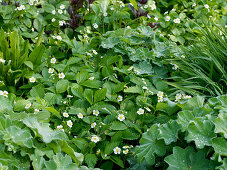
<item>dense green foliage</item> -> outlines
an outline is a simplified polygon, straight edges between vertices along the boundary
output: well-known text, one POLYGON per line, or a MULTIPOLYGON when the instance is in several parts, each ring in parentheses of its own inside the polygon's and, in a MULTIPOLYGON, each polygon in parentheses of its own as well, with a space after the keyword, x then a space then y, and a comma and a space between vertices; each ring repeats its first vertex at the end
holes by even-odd
POLYGON ((227 123, 227 98, 226 94, 227 80, 226 12, 227 6, 225 0, 211 1, 202 0, 188 1, 172 0, 167 2, 162 0, 153 1, 149 0, 131 0, 123 2, 114 0, 80 1, 72 0, 68 1, 52 0, 25 0, 18 2, 0 1, 0 163, 0 169, 44 169, 48 170, 77 169, 165 169, 178 170, 195 169, 218 169, 223 170, 227 168, 227 123))

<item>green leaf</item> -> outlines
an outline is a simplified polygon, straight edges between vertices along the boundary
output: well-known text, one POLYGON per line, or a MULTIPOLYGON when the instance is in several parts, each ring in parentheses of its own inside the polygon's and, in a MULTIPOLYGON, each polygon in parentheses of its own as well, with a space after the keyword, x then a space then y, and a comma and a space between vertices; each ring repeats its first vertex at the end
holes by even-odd
POLYGON ((219 113, 218 117, 217 118, 213 120, 213 122, 215 125, 215 133, 222 133, 226 139, 227 137, 227 114, 225 113, 219 113))
POLYGON ((32 88, 30 91, 30 95, 35 98, 37 97, 42 98, 43 98, 45 94, 44 93, 44 87, 42 85, 38 85, 33 87, 32 88))
POLYGON ((85 89, 84 91, 84 95, 87 100, 90 104, 93 104, 93 90, 89 89, 85 89))
POLYGON ((168 170, 204 170, 213 169, 212 165, 211 167, 211 163, 209 160, 205 159, 205 154, 201 151, 195 153, 192 147, 188 147, 185 149, 183 149, 177 146, 173 148, 173 154, 168 156, 164 159, 169 165, 168 170))
POLYGON ((81 83, 80 84, 80 85, 91 88, 96 88, 97 89, 101 87, 102 83, 101 81, 95 80, 87 80, 81 83))
POLYGON ((67 80, 59 80, 56 85, 56 92, 59 93, 63 93, 68 89, 69 81, 67 80))
POLYGON ((105 99, 107 91, 107 89, 106 88, 102 88, 102 89, 97 90, 94 95, 94 103, 101 101, 104 99, 105 99))
POLYGON ((77 84, 74 84, 71 88, 71 90, 73 94, 74 95, 82 99, 84 99, 84 97, 83 93, 84 95, 83 91, 83 87, 77 84))
POLYGON ((216 138, 212 140, 212 147, 214 148, 215 152, 219 154, 219 155, 226 156, 227 156, 227 142, 224 138, 218 137, 220 138, 216 138))
POLYGON ((138 8, 136 0, 129 0, 132 5, 133 5, 136 10, 138 10, 138 8))
POLYGON ((32 65, 37 65, 37 66, 41 64, 41 62, 42 56, 45 51, 46 50, 44 45, 39 45, 41 46, 36 47, 31 53, 29 56, 28 60, 32 62, 34 64, 32 65))
POLYGON ((27 129, 22 129, 16 126, 11 126, 7 128, 3 138, 5 141, 5 143, 8 139, 10 143, 10 140, 16 144, 22 146, 29 147, 27 148, 32 148, 33 143, 32 140, 33 137, 31 135, 29 130, 27 129))
POLYGON ((24 64, 30 68, 32 71, 34 67, 33 66, 33 65, 31 61, 25 61, 24 64))
POLYGON ((78 84, 81 84, 79 83, 83 82, 89 78, 89 73, 84 71, 80 72, 79 71, 76 75, 76 79, 78 84))
POLYGON ((171 119, 168 123, 164 124, 161 125, 159 129, 160 133, 158 139, 164 139, 164 140, 166 144, 167 145, 168 145, 173 142, 176 142, 178 137, 178 132, 180 129, 180 127, 175 120, 172 121, 171 119))
POLYGON ((0 113, 8 113, 12 111, 13 109, 12 105, 10 103, 9 99, 2 96, 0 96, 0 113))
POLYGON ((45 11, 48 13, 52 13, 53 10, 55 10, 55 7, 52 5, 48 3, 46 3, 42 5, 42 7, 44 10, 45 11))
POLYGON ((95 154, 87 154, 85 157, 85 161, 88 166, 88 167, 93 168, 94 168, 96 164, 98 159, 95 154))
POLYGON ((157 138, 159 134, 159 128, 157 124, 154 124, 149 130, 149 131, 143 134, 141 139, 140 141, 140 145, 136 147, 136 153, 138 157, 138 160, 141 162, 145 159, 148 164, 153 165, 155 162, 155 155, 153 154, 158 154, 156 155, 161 156, 165 155, 166 150, 165 146, 164 141, 160 140, 157 140, 157 138))
POLYGON ((110 160, 111 160, 122 168, 124 168, 124 164, 122 160, 117 156, 115 155, 111 155, 110 160))
POLYGON ((216 137, 216 134, 214 132, 214 126, 209 120, 205 120, 202 118, 195 118, 195 120, 190 123, 188 128, 188 132, 189 134, 185 138, 188 142, 193 141, 194 141, 197 147, 201 149, 205 147, 203 146, 211 146, 211 140, 216 137))
POLYGON ((61 153, 57 153, 54 157, 53 155, 53 159, 56 165, 56 170, 74 170, 78 168, 78 166, 77 165, 73 163, 71 157, 67 155, 63 156, 61 153))
POLYGON ((123 130, 127 129, 127 126, 123 123, 119 121, 115 121, 111 123, 110 128, 113 130, 123 130))
POLYGON ((36 136, 38 136, 42 138, 45 143, 49 143, 54 140, 62 140, 63 136, 62 137, 62 132, 58 130, 53 131, 51 128, 50 130, 49 123, 42 123, 38 122, 37 118, 35 117, 28 117, 23 120, 23 123, 27 125, 28 127, 32 129, 36 136))
POLYGON ((137 86, 131 86, 133 87, 129 87, 125 89, 124 90, 125 93, 136 93, 143 94, 143 93, 142 89, 137 86))
POLYGON ((178 118, 177 120, 178 124, 180 124, 182 128, 181 129, 182 132, 186 131, 189 125, 191 120, 194 120, 194 116, 195 117, 193 113, 191 111, 185 110, 184 111, 180 111, 178 114, 178 118))
POLYGON ((44 109, 50 112, 56 116, 60 119, 61 119, 61 117, 60 112, 59 112, 55 109, 51 107, 47 107, 44 109))

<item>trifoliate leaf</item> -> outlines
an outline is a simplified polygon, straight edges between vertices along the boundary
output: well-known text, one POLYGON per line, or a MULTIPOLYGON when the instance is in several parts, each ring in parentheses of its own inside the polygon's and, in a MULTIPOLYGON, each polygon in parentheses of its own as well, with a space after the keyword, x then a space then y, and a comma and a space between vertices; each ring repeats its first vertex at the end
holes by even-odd
POLYGON ((159 131, 160 132, 158 140, 159 139, 164 139, 164 140, 166 144, 167 145, 168 145, 172 142, 176 142, 178 137, 178 132, 180 129, 180 127, 175 120, 174 121, 170 121, 167 123, 160 126, 159 131))
POLYGON ((214 126, 212 122, 208 120, 204 120, 203 118, 195 118, 194 121, 191 122, 188 128, 189 135, 184 138, 189 142, 192 141, 194 141, 197 147, 198 148, 202 149, 205 146, 211 146, 211 140, 216 137, 216 134, 214 132, 214 126))
POLYGON ((153 154, 158 154, 156 155, 161 156, 165 155, 166 149, 164 143, 165 142, 161 140, 157 140, 157 138, 159 134, 159 128, 157 124, 154 124, 149 130, 149 131, 143 134, 141 139, 140 142, 140 146, 137 146, 136 148, 136 152, 139 160, 141 163, 144 159, 151 165, 153 165, 155 162, 155 155, 153 154))
POLYGON ((209 160, 205 159, 205 155, 202 151, 195 153, 192 147, 188 147, 185 149, 183 149, 179 147, 174 147, 173 150, 173 154, 166 157, 165 160, 169 165, 168 170, 204 170, 213 169, 211 165, 209 160))
POLYGON ((63 93, 67 90, 69 83, 69 81, 67 80, 59 80, 56 85, 56 92, 59 93, 63 93))

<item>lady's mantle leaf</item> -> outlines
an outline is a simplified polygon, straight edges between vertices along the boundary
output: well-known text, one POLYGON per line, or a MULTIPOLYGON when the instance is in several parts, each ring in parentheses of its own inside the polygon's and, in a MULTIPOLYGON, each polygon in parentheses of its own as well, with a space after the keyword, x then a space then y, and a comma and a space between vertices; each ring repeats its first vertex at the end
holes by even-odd
POLYGON ((192 147, 188 147, 185 149, 183 149, 179 147, 174 147, 173 150, 173 154, 166 157, 165 160, 169 165, 168 170, 203 170, 212 169, 211 165, 209 160, 205 159, 205 155, 203 152, 199 152, 195 153, 192 147))
POLYGON ((189 142, 191 141, 195 141, 196 146, 201 149, 205 146, 211 146, 211 140, 216 137, 216 134, 214 132, 214 125, 209 120, 205 120, 202 118, 195 118, 194 121, 191 122, 188 128, 188 133, 189 131, 188 137, 187 135, 185 139, 189 142))
POLYGON ((152 126, 149 131, 143 134, 141 139, 140 142, 140 146, 137 147, 136 150, 137 155, 140 162, 142 162, 144 158, 146 161, 146 162, 152 165, 155 163, 155 157, 154 153, 155 153, 159 156, 161 156, 165 155, 166 149, 163 141, 161 140, 157 140, 157 138, 159 134, 159 128, 157 124, 156 124, 152 126))

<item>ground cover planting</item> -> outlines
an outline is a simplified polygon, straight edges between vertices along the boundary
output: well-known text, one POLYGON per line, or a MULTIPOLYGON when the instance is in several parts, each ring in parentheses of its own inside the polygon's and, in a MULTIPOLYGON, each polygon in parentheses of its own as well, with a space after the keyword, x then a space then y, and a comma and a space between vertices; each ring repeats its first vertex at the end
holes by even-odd
POLYGON ((226 67, 227 63, 226 15, 227 3, 223 0, 212 1, 200 0, 187 1, 173 0, 168 1, 136 0, 36 0, 6 1, 0 0, 0 169, 71 170, 103 169, 108 170, 117 169, 140 170, 164 169, 173 170, 203 170, 214 169, 223 170, 227 169, 227 97, 226 93, 227 81, 226 67))

